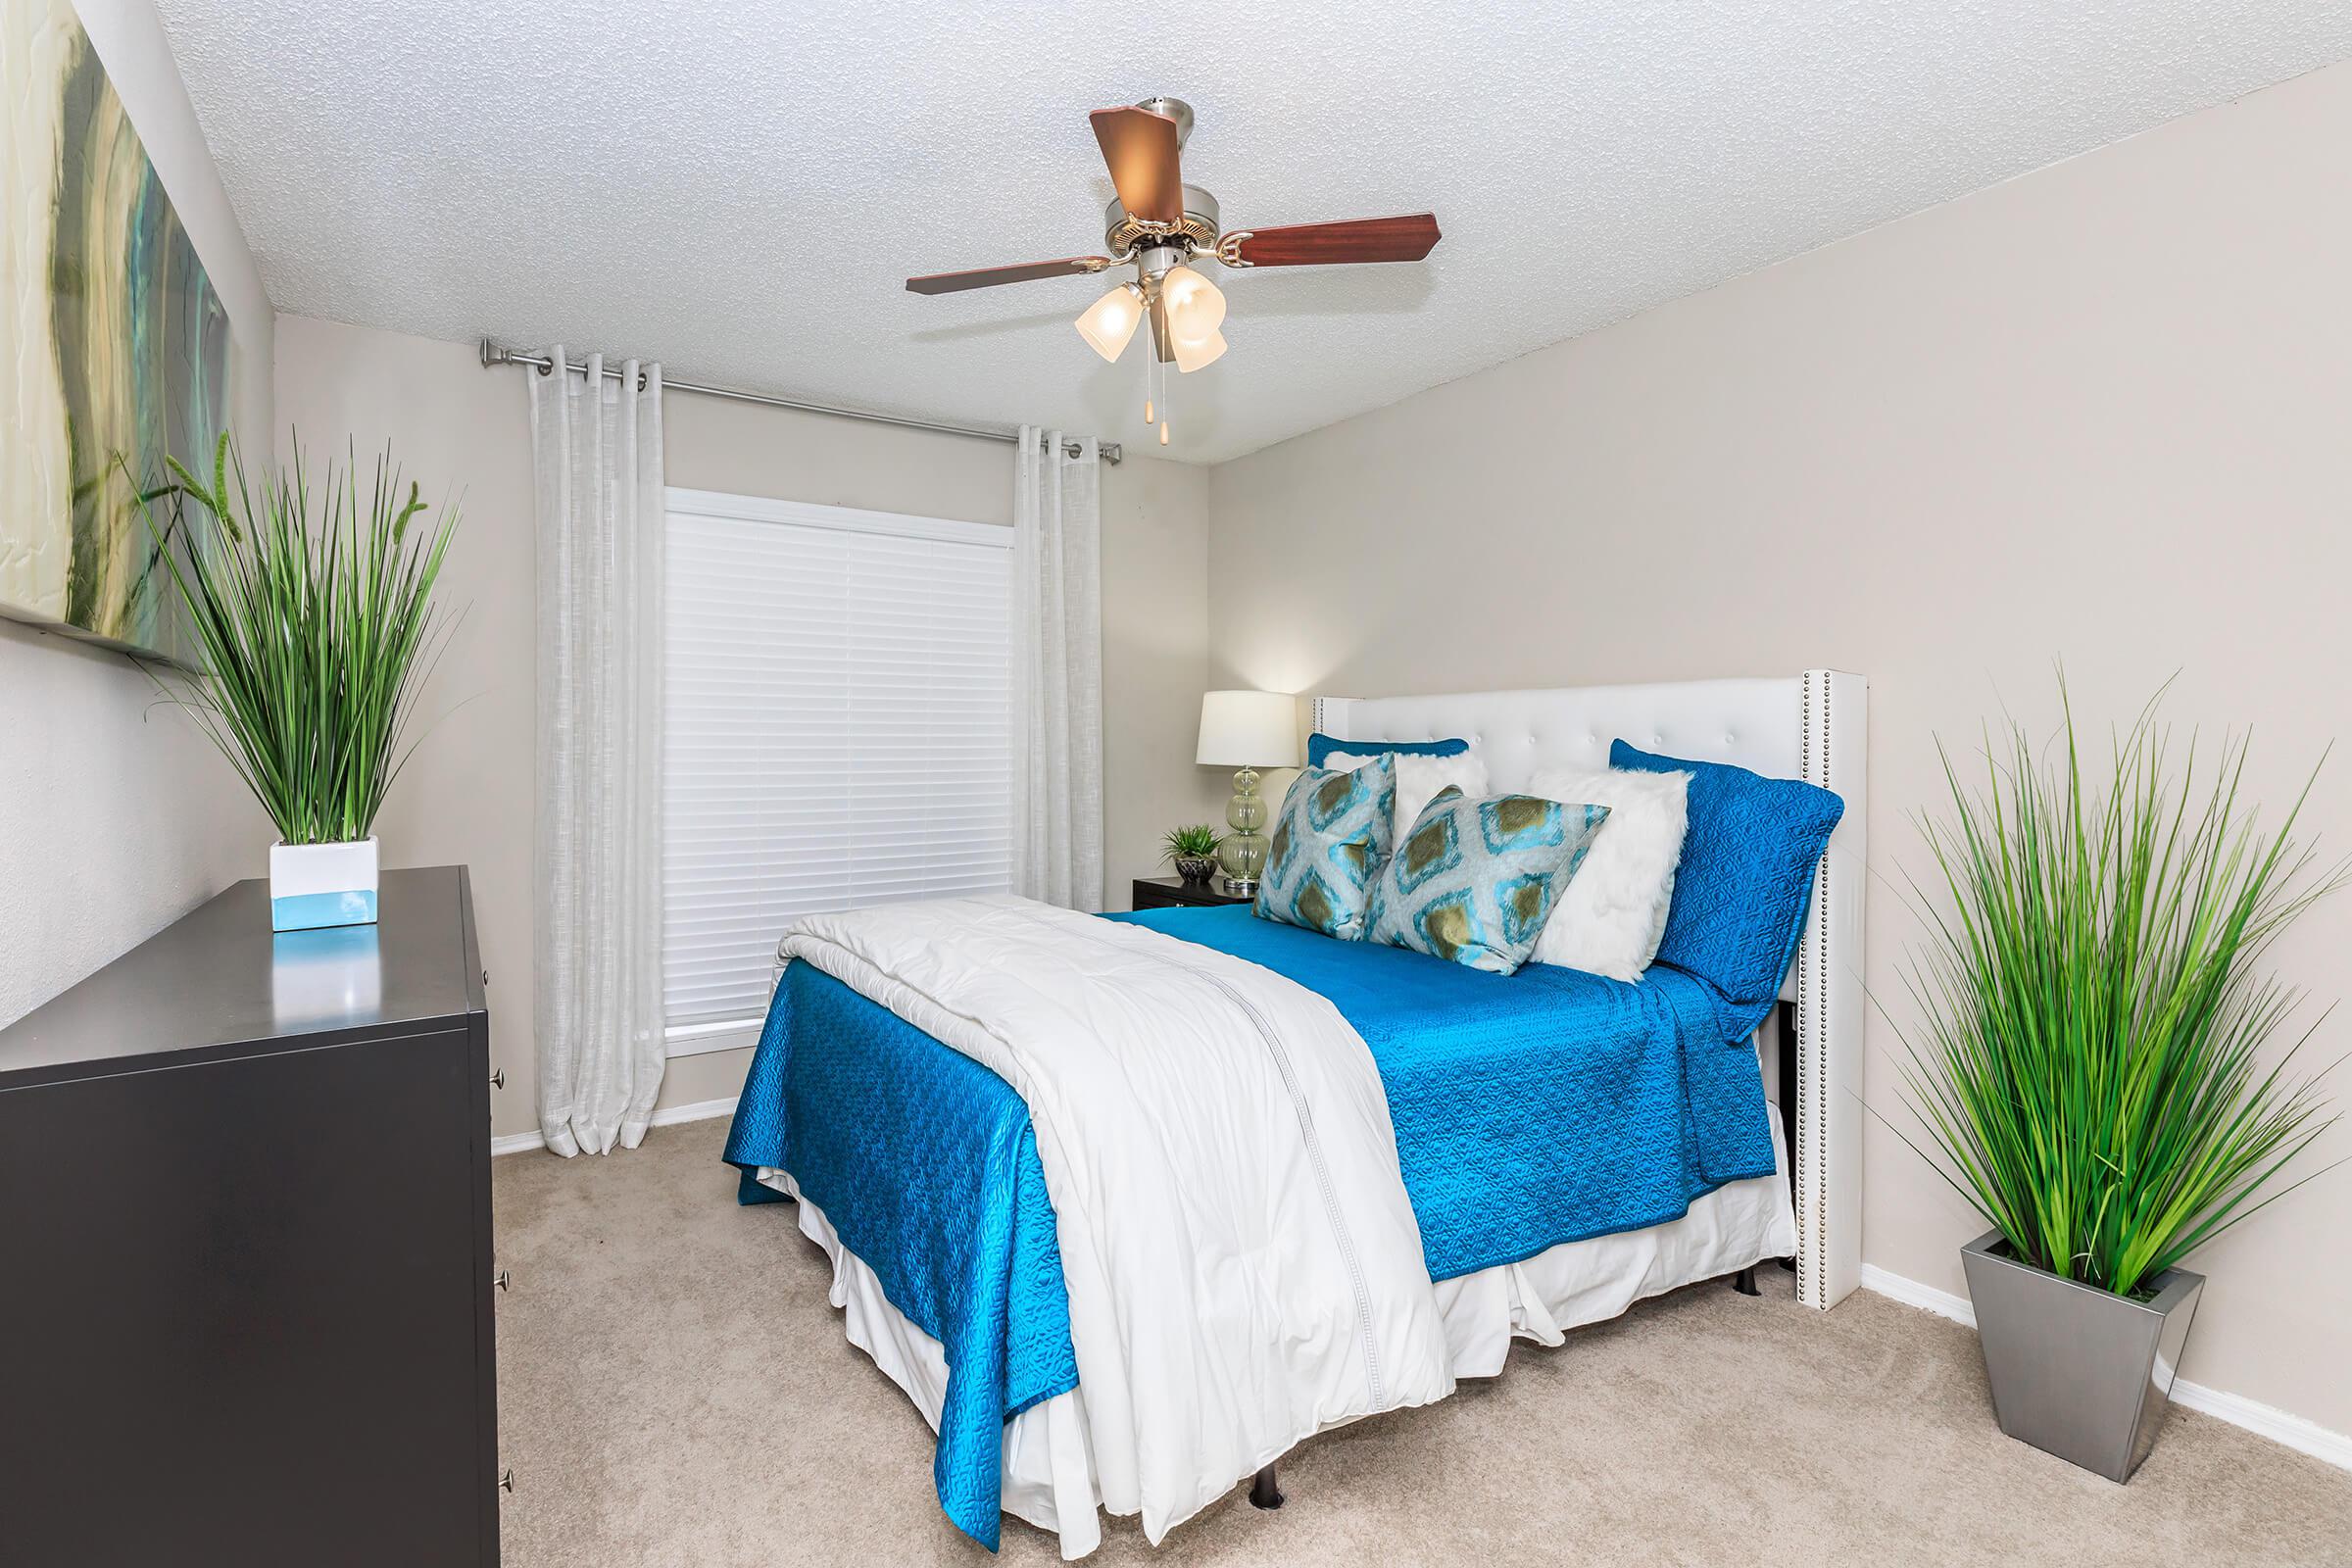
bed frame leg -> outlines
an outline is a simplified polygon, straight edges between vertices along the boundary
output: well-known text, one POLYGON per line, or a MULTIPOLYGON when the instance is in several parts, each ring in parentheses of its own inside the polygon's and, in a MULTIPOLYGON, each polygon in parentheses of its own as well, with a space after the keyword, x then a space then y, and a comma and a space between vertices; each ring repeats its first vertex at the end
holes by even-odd
POLYGON ((1793 1256, 1786 1256, 1776 1260, 1781 1268, 1790 1273, 1795 1273, 1797 1269, 1797 1259, 1793 1256))
POLYGON ((1276 1466, 1270 1463, 1254 1474, 1249 1498, 1251 1505, 1259 1509, 1270 1510, 1282 1507, 1286 1499, 1277 1485, 1276 1466))
POLYGON ((1757 1297, 1761 1294, 1755 1278, 1755 1268, 1751 1265, 1739 1271, 1733 1278, 1733 1288, 1742 1296, 1757 1297))

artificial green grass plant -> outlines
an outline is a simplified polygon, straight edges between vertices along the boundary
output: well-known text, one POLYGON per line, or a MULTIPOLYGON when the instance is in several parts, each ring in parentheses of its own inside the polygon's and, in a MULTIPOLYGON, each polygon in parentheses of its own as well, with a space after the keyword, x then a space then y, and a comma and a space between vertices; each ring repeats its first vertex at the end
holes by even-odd
POLYGON ((384 456, 377 461, 371 493, 358 489, 356 461, 327 470, 318 521, 299 448, 291 467, 256 490, 223 435, 209 481, 172 460, 174 482, 143 493, 149 524, 189 619, 195 646, 193 667, 174 673, 175 699, 193 715, 259 800, 289 846, 365 840, 408 751, 403 742, 415 690, 426 672, 443 626, 430 596, 459 516, 452 505, 426 525, 416 521, 426 506, 384 456), (209 531, 186 528, 191 504, 211 517, 209 531), (157 524, 157 504, 170 508, 170 526, 157 524), (190 545, 172 549, 173 532, 190 545))
POLYGON ((1932 935, 1907 976, 1924 1023, 1906 1038, 1908 1098, 1943 1160, 1936 1166, 2026 1262, 2129 1297, 2201 1244, 2301 1183, 2277 1187, 2282 1168, 2332 1123, 2311 1078, 2286 1076, 2308 1031, 2266 1068, 2258 1058, 2302 999, 2257 966, 2276 936, 2316 900, 2345 884, 2345 865, 2320 870, 2292 833, 2310 784, 2273 834, 2237 808, 2245 742, 2226 743, 2211 780, 2198 780, 2194 738, 2176 777, 2154 701, 2114 744, 2103 795, 2089 792, 2067 704, 2061 758, 2042 763, 2022 728, 2012 723, 2004 758, 1987 742, 1987 784, 1971 793, 1939 745, 1953 816, 1922 822, 1951 904, 1922 898, 1932 935))

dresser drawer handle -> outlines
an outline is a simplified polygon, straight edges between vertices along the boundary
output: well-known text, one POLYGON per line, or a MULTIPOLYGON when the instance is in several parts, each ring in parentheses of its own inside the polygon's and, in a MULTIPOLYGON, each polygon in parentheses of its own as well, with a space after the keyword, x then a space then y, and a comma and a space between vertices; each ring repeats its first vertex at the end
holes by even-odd
POLYGON ((504 1493, 512 1494, 514 1489, 513 1468, 509 1467, 502 1470, 497 1481, 497 1489, 504 1493))
POLYGON ((495 1289, 501 1292, 508 1292, 510 1285, 510 1272, 500 1268, 494 1275, 493 1283, 495 1289))
POLYGON ((503 1066, 494 1070, 489 1080, 492 1087, 502 1089, 506 1083, 503 1066))

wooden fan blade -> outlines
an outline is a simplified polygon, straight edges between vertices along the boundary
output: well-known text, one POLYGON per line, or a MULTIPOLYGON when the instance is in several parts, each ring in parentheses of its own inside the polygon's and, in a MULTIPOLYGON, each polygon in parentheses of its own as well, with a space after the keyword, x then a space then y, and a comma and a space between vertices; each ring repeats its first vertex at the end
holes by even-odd
POLYGON ((1241 231, 1220 246, 1220 259, 1250 266, 1282 266, 1422 261, 1442 236, 1433 214, 1423 213, 1391 218, 1349 220, 1241 231))
POLYGON ((1134 219, 1174 226, 1184 217, 1177 125, 1175 120, 1137 106, 1092 112, 1090 119, 1121 204, 1134 219))
POLYGON ((906 290, 920 294, 935 295, 1057 276, 1098 272, 1112 265, 1109 257, 1084 256, 1029 264, 907 277, 906 290))

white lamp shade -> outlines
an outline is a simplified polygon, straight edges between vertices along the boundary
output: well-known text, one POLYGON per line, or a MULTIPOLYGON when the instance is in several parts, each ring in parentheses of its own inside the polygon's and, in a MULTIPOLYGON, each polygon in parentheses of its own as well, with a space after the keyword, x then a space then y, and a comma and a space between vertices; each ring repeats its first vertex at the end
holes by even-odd
POLYGON ((1124 283, 1107 292, 1077 318, 1076 326, 1083 338, 1105 360, 1116 362, 1135 333, 1143 314, 1140 292, 1132 283, 1124 283))
POLYGON ((1204 692, 1197 757, 1198 764, 1231 767, 1295 767, 1300 764, 1296 699, 1292 695, 1246 690, 1204 692))
POLYGON ((1217 333, 1226 313, 1226 303, 1220 291, 1202 275, 1187 267, 1180 266, 1170 269, 1160 280, 1160 296, 1171 341, 1176 345, 1192 344, 1203 348, 1217 333))
POLYGON ((1195 344, 1181 339, 1171 341, 1174 359, 1180 373, 1188 373, 1211 364, 1225 352, 1227 343, 1220 332, 1212 332, 1204 342, 1195 344))

